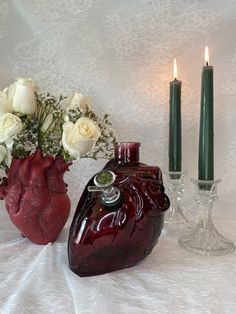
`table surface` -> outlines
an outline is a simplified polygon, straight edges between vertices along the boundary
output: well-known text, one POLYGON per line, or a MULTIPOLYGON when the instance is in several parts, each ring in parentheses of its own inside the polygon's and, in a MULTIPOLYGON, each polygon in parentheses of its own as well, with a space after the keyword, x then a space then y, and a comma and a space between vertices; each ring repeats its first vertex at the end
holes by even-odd
MULTIPOLYGON (((164 228, 158 244, 153 251, 143 262, 131 268, 99 276, 83 278, 79 277, 68 269, 67 248, 68 231, 72 216, 69 220, 59 238, 55 243, 42 246, 33 244, 28 240, 21 237, 19 232, 10 221, 2 203, 0 214, 0 314, 15 313, 19 314, 56 313, 90 313, 94 314, 99 313, 115 314, 122 313, 186 313, 190 314, 201 313, 236 313, 236 252, 224 256, 214 257, 197 256, 180 248, 177 243, 179 232, 164 228)), ((224 219, 218 215, 215 221, 219 231, 236 243, 236 221, 228 217, 224 219)))

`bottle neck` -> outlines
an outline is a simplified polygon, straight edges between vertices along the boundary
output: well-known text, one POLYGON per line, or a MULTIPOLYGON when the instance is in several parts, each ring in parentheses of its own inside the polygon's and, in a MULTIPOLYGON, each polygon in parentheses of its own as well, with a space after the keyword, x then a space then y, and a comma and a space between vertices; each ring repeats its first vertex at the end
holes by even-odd
POLYGON ((140 143, 132 142, 123 142, 119 143, 116 143, 115 146, 115 162, 119 164, 135 164, 139 162, 139 151, 140 143))

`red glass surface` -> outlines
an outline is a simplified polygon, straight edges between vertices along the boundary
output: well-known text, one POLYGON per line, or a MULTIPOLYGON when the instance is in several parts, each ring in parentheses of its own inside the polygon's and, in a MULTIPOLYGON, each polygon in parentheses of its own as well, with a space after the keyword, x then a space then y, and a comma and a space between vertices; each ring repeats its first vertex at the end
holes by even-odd
POLYGON ((79 202, 71 225, 68 246, 68 252, 70 269, 80 276, 88 276, 97 275, 132 266, 136 264, 148 255, 156 244, 160 235, 164 221, 164 212, 169 208, 169 199, 164 193, 161 170, 157 167, 151 167, 139 162, 139 143, 118 143, 115 147, 115 159, 108 163, 104 168, 112 171, 117 175, 114 186, 120 189, 122 196, 120 204, 112 208, 102 205, 99 192, 88 192, 87 187, 93 184, 93 177, 89 182, 85 189, 79 202))
POLYGON ((64 162, 64 159, 60 157, 43 156, 41 151, 37 150, 36 152, 23 160, 17 159, 13 159, 9 170, 7 179, 4 185, 0 187, 0 197, 5 198, 5 205, 11 220, 20 231, 23 236, 38 244, 46 244, 55 241, 63 228, 68 218, 70 210, 70 201, 67 193, 67 189, 63 177, 66 170, 68 170, 69 164, 64 162))

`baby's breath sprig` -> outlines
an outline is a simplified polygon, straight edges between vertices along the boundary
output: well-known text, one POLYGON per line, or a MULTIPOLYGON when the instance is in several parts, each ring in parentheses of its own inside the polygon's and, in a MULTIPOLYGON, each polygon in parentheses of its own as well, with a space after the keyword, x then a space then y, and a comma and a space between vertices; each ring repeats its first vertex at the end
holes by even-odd
POLYGON ((26 158, 29 154, 33 153, 37 148, 39 144, 38 141, 38 123, 37 119, 33 116, 30 117, 30 118, 25 115, 21 117, 21 118, 23 126, 23 130, 20 133, 13 137, 14 144, 13 145, 12 153, 13 157, 17 158, 22 159, 26 158))
POLYGON ((90 153, 84 156, 86 158, 100 159, 102 158, 109 159, 113 158, 113 154, 114 146, 116 139, 114 132, 111 126, 112 126, 111 122, 109 120, 109 115, 107 114, 104 115, 103 119, 101 119, 93 112, 91 113, 90 114, 90 119, 92 115, 94 117, 93 118, 97 123, 99 127, 101 134, 95 146, 94 150, 90 153))
POLYGON ((40 147, 44 155, 59 156, 63 156, 66 162, 70 162, 76 159, 75 157, 71 156, 69 152, 64 149, 62 142, 63 126, 65 120, 75 124, 80 118, 85 117, 93 121, 98 128, 100 135, 92 151, 86 154, 81 156, 81 158, 91 158, 95 159, 102 158, 111 159, 113 156, 113 148, 116 140, 115 137, 108 114, 105 114, 102 119, 96 115, 89 105, 77 106, 71 107, 69 106, 63 107, 63 102, 66 97, 62 96, 56 97, 50 93, 42 94, 36 94, 37 108, 34 114, 28 115, 17 113, 16 114, 21 120, 23 127, 22 131, 13 137, 14 142, 12 152, 13 157, 23 159, 40 147))

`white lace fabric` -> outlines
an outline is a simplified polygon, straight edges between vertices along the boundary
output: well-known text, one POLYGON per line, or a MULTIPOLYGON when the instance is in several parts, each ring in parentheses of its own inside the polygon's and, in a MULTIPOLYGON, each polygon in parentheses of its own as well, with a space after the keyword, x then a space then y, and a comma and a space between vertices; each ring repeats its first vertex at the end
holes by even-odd
MULTIPOLYGON (((180 248, 177 243, 178 233, 170 232, 164 229, 157 245, 151 254, 142 262, 134 267, 99 276, 80 278, 69 269, 67 255, 67 244, 68 230, 71 219, 56 242, 45 246, 36 245, 21 237, 19 233, 11 223, 5 210, 3 208, 0 213, 0 314, 13 314, 82 313, 100 314, 101 313, 114 314, 178 313, 231 314, 235 312, 236 306, 236 290, 235 286, 236 278, 236 253, 217 257, 207 257, 194 255, 180 248)), ((219 230, 236 242, 236 222, 232 220, 217 219, 217 225, 219 230)))
MULTIPOLYGON (((177 60, 178 77, 182 82, 183 169, 188 171, 184 204, 185 209, 192 209, 192 186, 189 178, 197 178, 198 138, 201 69, 204 63, 204 46, 208 44, 210 55, 210 64, 214 66, 215 130, 215 178, 221 178, 223 182, 219 186, 219 200, 214 211, 218 230, 236 243, 235 213, 236 121, 235 101, 236 97, 236 1, 232 0, 177 0, 132 0, 126 1, 104 0, 0 0, 0 89, 6 87, 17 77, 33 77, 43 91, 67 94, 76 89, 93 97, 95 110, 101 114, 109 112, 119 141, 138 141, 142 143, 140 160, 157 166, 166 171, 168 163, 168 113, 169 83, 172 79, 172 67, 174 56, 177 60)), ((66 177, 72 202, 71 217, 59 239, 53 244, 38 246, 23 238, 11 223, 4 209, 0 210, 0 313, 34 313, 112 313, 184 313, 188 314, 223 313, 231 314, 236 312, 236 253, 218 257, 200 257, 184 251, 177 244, 177 235, 163 232, 158 245, 150 256, 136 267, 98 277, 80 278, 71 272, 68 267, 66 245, 69 225, 77 202, 83 189, 89 178, 103 167, 105 161, 80 160, 73 165, 66 177)))

